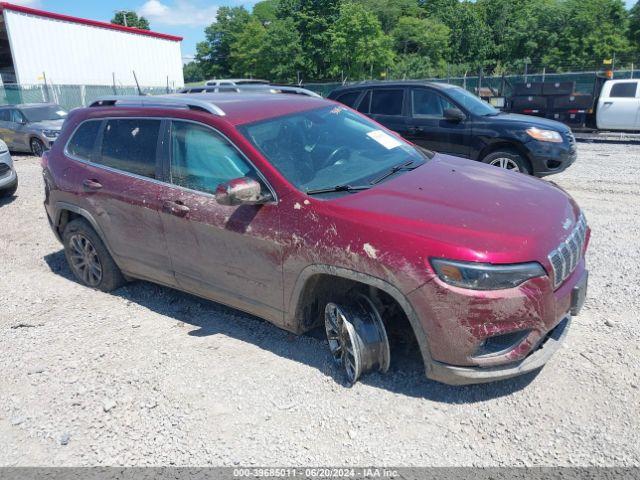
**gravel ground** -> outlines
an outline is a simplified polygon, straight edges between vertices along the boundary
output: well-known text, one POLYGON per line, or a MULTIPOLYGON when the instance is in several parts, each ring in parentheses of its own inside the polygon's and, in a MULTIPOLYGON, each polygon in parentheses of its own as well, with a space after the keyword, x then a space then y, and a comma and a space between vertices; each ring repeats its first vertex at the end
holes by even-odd
POLYGON ((344 387, 323 342, 314 336, 294 337, 252 316, 142 281, 131 284, 110 295, 90 290, 73 281, 60 247, 48 227, 42 204, 42 184, 39 162, 31 157, 15 157, 21 184, 16 198, 0 203, 0 459, 0 465, 86 466, 91 465, 385 465, 394 466, 608 465, 640 466, 640 227, 640 146, 581 145, 578 164, 551 179, 567 189, 585 209, 593 234, 588 260, 591 272, 589 296, 582 315, 575 319, 565 345, 539 374, 491 385, 450 387, 424 379, 419 357, 407 354, 386 376, 370 375, 352 389, 344 387))

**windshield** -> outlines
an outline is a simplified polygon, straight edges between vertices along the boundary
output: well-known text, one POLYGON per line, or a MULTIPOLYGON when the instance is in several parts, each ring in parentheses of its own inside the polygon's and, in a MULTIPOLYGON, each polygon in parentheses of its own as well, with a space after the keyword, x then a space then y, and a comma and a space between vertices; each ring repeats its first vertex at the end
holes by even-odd
POLYGON ((62 107, 55 105, 48 105, 44 106, 32 107, 21 109, 28 122, 39 122, 49 120, 58 120, 63 119, 67 116, 67 112, 62 107))
POLYGON ((430 157, 400 138, 365 118, 340 106, 329 106, 318 109, 275 118, 239 127, 241 131, 286 178, 300 190, 308 191, 348 185, 355 186, 370 182, 397 165, 413 161, 417 166, 430 157))
POLYGON ((478 97, 464 89, 456 87, 445 90, 450 97, 474 115, 483 116, 492 115, 496 115, 500 112, 489 104, 485 102, 478 97))

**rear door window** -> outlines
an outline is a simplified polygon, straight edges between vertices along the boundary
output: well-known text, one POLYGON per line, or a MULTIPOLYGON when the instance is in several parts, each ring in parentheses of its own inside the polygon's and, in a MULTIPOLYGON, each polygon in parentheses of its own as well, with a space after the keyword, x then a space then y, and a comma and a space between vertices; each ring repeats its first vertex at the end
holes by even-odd
POLYGON ((72 156, 80 159, 89 161, 91 159, 102 122, 100 119, 83 123, 74 133, 67 146, 67 153, 72 156))
POLYGON ((356 91, 352 92, 348 92, 340 95, 335 100, 349 107, 353 108, 360 95, 361 91, 356 91))
POLYGON ((10 110, 8 109, 4 109, 0 110, 0 121, 10 121, 10 110))
POLYGON ((378 89, 373 91, 370 112, 372 114, 394 116, 398 116, 402 115, 402 111, 404 94, 404 89, 378 89))
POLYGON ((637 89, 638 82, 625 82, 623 83, 618 83, 613 85, 611 90, 610 97, 615 98, 635 98, 637 89))
POLYGON ((147 119, 113 119, 107 121, 103 132, 103 138, 99 157, 95 162, 109 167, 149 178, 156 178, 156 153, 161 124, 161 120, 147 119))
POLYGON ((367 92, 363 98, 360 102, 360 103, 357 110, 362 113, 367 114, 371 113, 370 112, 371 100, 371 91, 367 91, 367 92))
POLYGON ((236 148, 225 138, 213 130, 202 125, 188 122, 173 121, 171 131, 171 183, 193 190, 209 193, 214 193, 219 184, 238 178, 249 176, 257 179, 255 172, 250 164, 244 159, 236 148))

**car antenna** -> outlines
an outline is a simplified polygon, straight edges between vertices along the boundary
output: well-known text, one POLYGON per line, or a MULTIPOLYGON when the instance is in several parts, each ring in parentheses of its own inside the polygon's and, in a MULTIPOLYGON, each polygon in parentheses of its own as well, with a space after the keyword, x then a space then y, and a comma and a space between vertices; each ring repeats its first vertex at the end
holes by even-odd
POLYGON ((136 75, 135 70, 132 71, 136 85, 138 91, 138 95, 141 96, 145 96, 141 89, 136 75))

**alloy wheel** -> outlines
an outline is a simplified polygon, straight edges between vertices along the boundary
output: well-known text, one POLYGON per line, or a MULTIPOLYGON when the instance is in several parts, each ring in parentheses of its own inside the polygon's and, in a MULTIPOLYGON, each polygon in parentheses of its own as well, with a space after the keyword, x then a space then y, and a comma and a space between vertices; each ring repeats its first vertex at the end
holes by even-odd
POLYGON ((101 263, 95 248, 89 239, 81 233, 74 233, 69 240, 69 245, 70 251, 69 255, 74 273, 88 285, 92 287, 99 285, 102 279, 103 272, 101 263))
POLYGON ((493 160, 488 164, 490 165, 516 172, 520 172, 520 169, 517 163, 513 159, 505 157, 501 157, 493 160))

